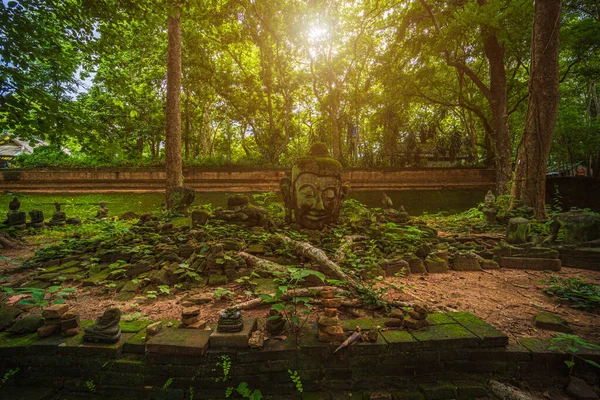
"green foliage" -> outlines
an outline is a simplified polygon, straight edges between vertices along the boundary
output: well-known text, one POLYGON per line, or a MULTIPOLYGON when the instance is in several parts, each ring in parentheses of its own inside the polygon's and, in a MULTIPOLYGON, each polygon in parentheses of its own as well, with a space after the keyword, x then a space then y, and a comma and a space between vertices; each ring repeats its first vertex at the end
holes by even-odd
POLYGON ((235 293, 228 289, 222 287, 218 287, 214 289, 213 293, 213 297, 217 300, 228 299, 234 296, 235 293))
POLYGON ((299 393, 303 393, 303 387, 300 376, 299 375, 297 371, 288 370, 288 375, 289 373, 290 378, 295 385, 296 389, 299 393))
POLYGON ((304 297, 295 295, 294 291, 307 277, 312 276, 316 277, 322 281, 325 281, 325 277, 322 273, 312 270, 288 267, 288 274, 279 278, 275 278, 276 282, 280 283, 274 295, 266 294, 258 296, 265 302, 282 315, 275 315, 268 318, 273 319, 283 318, 286 322, 288 329, 298 337, 300 330, 307 321, 311 313, 312 305, 309 297, 304 297))
POLYGON ((28 295, 32 298, 26 298, 19 301, 20 304, 43 308, 51 304, 65 304, 65 297, 69 296, 71 292, 77 290, 77 288, 66 288, 59 286, 52 286, 44 290, 40 288, 22 288, 0 287, 0 289, 5 297, 15 295, 28 295))
POLYGON ((173 378, 171 376, 170 379, 169 377, 165 383, 164 382, 163 389, 168 389, 166 388, 170 387, 173 382, 173 378))
POLYGON ((93 380, 89 380, 85 382, 86 386, 90 392, 95 393, 97 389, 95 384, 94 384, 93 380))
POLYGON ((570 360, 565 360, 565 363, 569 369, 570 374, 576 364, 575 360, 578 359, 597 368, 600 368, 600 364, 599 364, 592 360, 584 358, 576 354, 580 349, 600 350, 600 345, 590 343, 576 335, 562 333, 558 333, 551 339, 553 344, 547 349, 554 351, 566 351, 571 356, 570 360))
POLYGON ((587 309, 589 310, 598 308, 600 305, 600 285, 589 283, 577 276, 568 278, 556 277, 552 276, 549 280, 549 288, 543 290, 545 293, 551 295, 556 296, 562 300, 572 303, 573 308, 587 309))
POLYGON ((16 368, 12 368, 5 372, 0 383, 0 387, 4 386, 12 376, 16 375, 20 370, 20 368, 18 367, 16 368))

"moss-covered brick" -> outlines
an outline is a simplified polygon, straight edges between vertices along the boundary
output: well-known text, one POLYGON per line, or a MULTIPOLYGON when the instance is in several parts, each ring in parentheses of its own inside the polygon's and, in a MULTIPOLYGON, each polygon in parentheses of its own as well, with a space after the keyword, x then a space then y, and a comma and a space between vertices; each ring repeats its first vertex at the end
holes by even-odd
POLYGON ((58 353, 61 355, 70 355, 78 357, 92 357, 115 358, 119 357, 122 352, 124 344, 133 334, 129 333, 122 333, 120 339, 117 343, 101 343, 87 342, 82 339, 84 334, 82 331, 81 333, 68 339, 59 346, 58 353))
POLYGON ((457 397, 457 388, 454 384, 450 383, 433 383, 429 384, 425 384, 419 385, 419 388, 424 395, 426 400, 442 400, 453 399, 457 397))
POLYGON ((568 322, 559 316, 555 314, 547 312, 541 312, 536 314, 534 318, 535 324, 537 328, 553 331, 567 333, 572 333, 572 330, 569 326, 568 322))
POLYGON ((142 354, 146 353, 145 352, 146 332, 143 330, 134 334, 125 342, 123 350, 124 353, 142 354))
POLYGON ((342 326, 343 330, 348 331, 354 331, 358 325, 362 331, 367 331, 373 327, 378 326, 385 327, 385 322, 388 318, 375 318, 371 319, 365 318, 363 319, 356 319, 344 320, 340 321, 342 326))
POLYGON ((154 321, 147 320, 125 321, 121 320, 120 323, 121 331, 124 333, 137 333, 143 330, 154 321))
POLYGON ((302 395, 301 399, 304 400, 330 400, 331 398, 330 394, 327 392, 314 392, 312 393, 302 393, 302 395))
POLYGON ((82 282, 83 286, 96 286, 100 285, 101 282, 107 280, 109 276, 113 271, 108 268, 103 270, 98 273, 91 276, 87 279, 82 282))
POLYGON ((537 338, 519 338, 517 342, 532 352, 532 361, 541 361, 545 362, 560 361, 565 359, 566 347, 566 343, 553 343, 551 339, 537 338))
POLYGON ((58 335, 54 335, 49 337, 43 338, 33 342, 26 349, 26 353, 34 355, 52 355, 57 354, 58 350, 58 346, 64 342, 67 338, 63 336, 58 335))
POLYGON ((438 325, 450 323, 457 323, 457 322, 444 313, 435 313, 431 314, 428 314, 427 319, 428 324, 431 325, 438 325))
POLYGON ((468 380, 466 381, 455 381, 453 382, 457 388, 458 398, 462 399, 485 398, 489 397, 487 390, 484 383, 482 382, 468 380))
POLYGON ((36 333, 29 334, 20 336, 14 336, 7 332, 3 332, 5 333, 0 333, 0 356, 3 357, 24 354, 27 347, 39 339, 36 333))
POLYGON ((381 332, 380 336, 383 336, 389 345, 390 349, 395 352, 398 351, 405 351, 415 349, 419 344, 415 337, 407 331, 401 330, 390 330, 381 332))
POLYGON ((392 394, 392 399, 395 400, 425 400, 425 398, 424 394, 417 390, 409 390, 405 391, 394 391, 390 394, 392 394))
POLYGON ((411 332, 412 336, 423 346, 426 348, 451 348, 462 347, 477 346, 481 339, 459 324, 444 324, 440 325, 430 326, 421 331, 415 331, 411 332))
POLYGON ((447 315, 461 325, 481 339, 483 341, 482 345, 488 347, 497 347, 506 346, 508 343, 508 336, 502 332, 468 312, 448 312, 447 315))

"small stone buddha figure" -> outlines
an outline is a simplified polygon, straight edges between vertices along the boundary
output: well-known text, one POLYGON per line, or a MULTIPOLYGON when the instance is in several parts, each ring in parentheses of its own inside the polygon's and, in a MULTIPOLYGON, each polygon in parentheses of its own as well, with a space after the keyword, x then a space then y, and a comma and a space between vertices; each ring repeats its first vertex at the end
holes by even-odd
POLYGON ((108 218, 109 210, 106 206, 108 204, 104 201, 99 202, 100 208, 98 211, 95 217, 97 219, 104 220, 108 218))
POLYGON ((44 227, 45 226, 44 221, 44 216, 42 211, 40 210, 31 210, 29 213, 31 221, 30 226, 36 229, 40 229, 44 227))
POLYGON ((238 332, 242 330, 244 322, 242 316, 241 311, 234 307, 225 310, 221 312, 219 318, 217 326, 217 332, 238 332))
POLYGON ((26 213, 22 211, 19 211, 20 206, 20 202, 16 196, 9 204, 9 211, 7 214, 7 219, 5 222, 8 227, 13 227, 16 229, 26 229, 26 213))
POLYGON ((486 195, 484 199, 484 203, 480 210, 484 214, 485 223, 489 225, 497 224, 496 218, 498 209, 495 205, 496 199, 490 189, 486 195))
POLYGON ((66 223, 66 213, 62 211, 61 212, 61 207, 59 203, 55 201, 55 212, 52 217, 50 221, 49 220, 48 225, 53 226, 64 226, 66 223))
POLYGON ((95 324, 86 328, 85 327, 83 340, 87 341, 98 342, 114 343, 119 341, 121 334, 121 330, 119 325, 121 314, 120 310, 117 308, 111 308, 106 310, 102 316, 97 318, 95 324))
POLYGON ((338 161, 330 157, 325 144, 321 143, 315 143, 307 155, 298 159, 293 166, 291 176, 283 178, 280 183, 281 192, 286 208, 286 221, 291 223, 293 210, 295 222, 304 229, 319 230, 337 221, 342 203, 347 193, 348 187, 342 183, 342 166, 338 161))

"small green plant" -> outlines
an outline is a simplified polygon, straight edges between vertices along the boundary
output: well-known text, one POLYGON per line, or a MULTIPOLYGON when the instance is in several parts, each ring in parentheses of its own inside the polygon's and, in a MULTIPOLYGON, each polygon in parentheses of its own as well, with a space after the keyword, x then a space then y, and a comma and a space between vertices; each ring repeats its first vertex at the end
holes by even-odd
POLYGON ((2 379, 0 383, 0 387, 4 386, 8 380, 19 372, 20 368, 17 367, 9 370, 4 374, 2 379))
POLYGON ((573 303, 572 308, 589 309, 599 308, 600 304, 600 285, 586 282, 578 276, 565 279, 561 277, 550 277, 549 282, 549 288, 543 290, 547 294, 556 296, 562 300, 573 303))
POLYGON ((165 383, 164 382, 163 389, 167 389, 173 382, 173 378, 171 376, 170 379, 169 377, 165 383))
POLYGON ((229 387, 226 390, 226 398, 229 398, 232 394, 234 390, 243 398, 254 400, 262 400, 263 398, 262 393, 257 389, 249 389, 247 382, 241 382, 237 388, 229 387))
POLYGON ((554 351, 566 350, 567 354, 571 355, 570 360, 565 360, 565 363, 569 369, 569 375, 576 363, 576 358, 595 367, 600 369, 600 364, 596 363, 595 361, 584 358, 576 354, 581 348, 592 350, 600 350, 600 345, 590 343, 576 335, 560 333, 558 333, 551 339, 553 344, 547 349, 554 351))
POLYGON ((40 288, 22 288, 0 287, 0 289, 5 296, 9 296, 23 294, 32 296, 31 298, 21 299, 19 302, 20 304, 43 308, 51 304, 65 304, 65 297, 69 296, 70 292, 77 290, 76 288, 64 288, 60 286, 51 286, 45 290, 40 288), (47 294, 49 295, 47 300, 47 294))
POLYGON ((214 380, 217 382, 224 382, 230 379, 230 375, 229 375, 231 368, 231 358, 228 356, 224 355, 219 357, 220 362, 219 360, 216 364, 217 367, 221 367, 223 372, 222 377, 218 377, 214 380))
POLYGON ((94 384, 93 380, 90 380, 86 381, 86 386, 87 388, 90 392, 95 393, 97 389, 95 384, 94 384))
POLYGON ((288 370, 288 375, 289 373, 290 378, 295 385, 298 392, 301 393, 303 392, 303 387, 300 376, 299 375, 297 371, 288 370))
POLYGON ((232 291, 222 287, 218 287, 214 289, 213 296, 216 300, 221 300, 225 298, 230 298, 235 294, 232 291))
POLYGON ((159 294, 170 295, 171 291, 170 292, 170 287, 167 285, 160 285, 158 286, 159 292, 159 294))

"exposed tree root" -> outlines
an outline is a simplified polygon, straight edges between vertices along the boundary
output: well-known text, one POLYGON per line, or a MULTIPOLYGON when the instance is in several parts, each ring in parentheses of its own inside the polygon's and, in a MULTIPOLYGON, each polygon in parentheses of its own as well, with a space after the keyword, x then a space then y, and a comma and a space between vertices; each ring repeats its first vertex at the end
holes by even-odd
POLYGON ((287 273, 287 268, 280 264, 261 258, 255 256, 245 252, 238 252, 237 254, 241 257, 251 266, 261 271, 267 272, 272 274, 277 273, 287 273))
POLYGON ((352 245, 356 241, 369 239, 365 236, 359 235, 348 235, 343 237, 342 242, 335 254, 335 261, 338 263, 344 260, 347 251, 352 245))
POLYGON ((14 249, 20 247, 20 246, 6 237, 4 235, 0 234, 0 246, 1 246, 6 249, 14 249))

